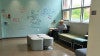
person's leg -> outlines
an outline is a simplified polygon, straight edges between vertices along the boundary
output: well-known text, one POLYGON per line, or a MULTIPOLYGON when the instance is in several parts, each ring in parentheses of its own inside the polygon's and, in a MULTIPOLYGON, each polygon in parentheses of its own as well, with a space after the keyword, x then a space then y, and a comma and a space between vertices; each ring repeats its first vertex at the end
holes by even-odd
POLYGON ((55 40, 58 40, 58 30, 53 30, 53 36, 55 40))

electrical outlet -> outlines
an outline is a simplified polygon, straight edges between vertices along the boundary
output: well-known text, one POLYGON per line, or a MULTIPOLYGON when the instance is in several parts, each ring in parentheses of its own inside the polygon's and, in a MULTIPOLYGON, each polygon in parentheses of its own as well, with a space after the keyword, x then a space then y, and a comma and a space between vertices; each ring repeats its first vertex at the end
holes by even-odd
POLYGON ((91 15, 96 15, 96 10, 92 10, 94 11, 91 11, 91 15))

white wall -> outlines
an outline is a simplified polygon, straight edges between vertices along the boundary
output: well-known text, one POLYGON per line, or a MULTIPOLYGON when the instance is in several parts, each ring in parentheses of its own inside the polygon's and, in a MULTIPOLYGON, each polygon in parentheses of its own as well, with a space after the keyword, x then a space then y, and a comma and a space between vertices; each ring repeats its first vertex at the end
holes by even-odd
POLYGON ((70 31, 71 33, 84 36, 86 33, 87 35, 88 29, 88 23, 80 23, 70 22, 70 31))
POLYGON ((96 10, 97 14, 96 12, 96 15, 91 15, 90 17, 89 30, 89 34, 88 45, 88 49, 87 56, 100 56, 100 0, 92 0, 91 12, 92 10, 96 10))

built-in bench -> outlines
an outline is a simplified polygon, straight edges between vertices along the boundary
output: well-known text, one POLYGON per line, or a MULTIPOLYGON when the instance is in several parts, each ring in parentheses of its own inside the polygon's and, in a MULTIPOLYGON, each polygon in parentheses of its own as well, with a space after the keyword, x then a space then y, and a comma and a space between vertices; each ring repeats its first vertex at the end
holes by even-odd
POLYGON ((73 48, 72 49, 85 48, 87 47, 87 39, 85 39, 81 36, 76 35, 67 33, 61 33, 63 34, 59 34, 59 41, 68 46, 69 47, 73 48))

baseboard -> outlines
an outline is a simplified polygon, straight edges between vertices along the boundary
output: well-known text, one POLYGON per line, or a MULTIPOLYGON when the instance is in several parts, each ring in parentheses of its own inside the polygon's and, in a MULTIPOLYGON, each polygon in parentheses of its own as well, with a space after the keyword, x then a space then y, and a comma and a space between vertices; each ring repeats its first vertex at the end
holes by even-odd
POLYGON ((21 38, 26 38, 26 36, 24 37, 13 37, 1 38, 1 40, 4 39, 10 39, 21 38))

